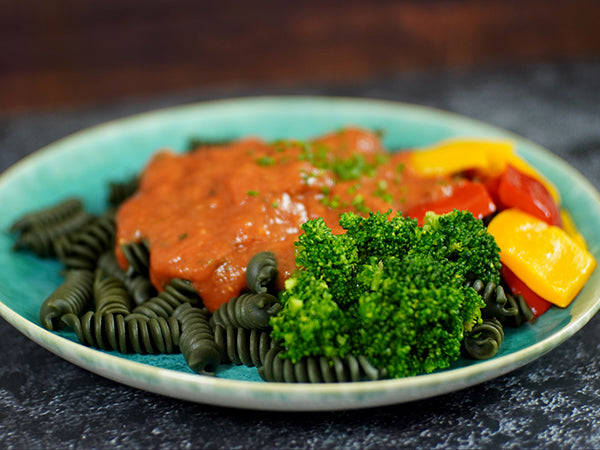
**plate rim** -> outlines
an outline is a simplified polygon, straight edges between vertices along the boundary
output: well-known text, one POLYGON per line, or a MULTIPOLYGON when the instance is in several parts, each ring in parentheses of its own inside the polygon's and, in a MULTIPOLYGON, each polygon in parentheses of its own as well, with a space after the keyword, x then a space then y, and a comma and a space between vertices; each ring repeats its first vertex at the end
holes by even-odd
MULTIPOLYGON (((600 297, 587 309, 562 328, 544 339, 515 352, 475 364, 436 373, 398 379, 330 384, 308 384, 266 383, 201 376, 158 367, 142 362, 132 361, 85 346, 48 331, 5 305, 0 291, 0 316, 28 338, 60 357, 89 371, 123 384, 175 398, 216 405, 248 409, 308 411, 362 408, 394 404, 431 397, 463 389, 498 377, 525 365, 542 356, 576 334, 600 310, 600 297), (185 389, 161 389, 142 381, 134 375, 150 373, 149 378, 156 376, 183 383, 185 389), (253 404, 244 403, 226 393, 231 390, 245 391, 246 395, 263 395, 262 401, 251 398, 253 404), (427 394, 412 395, 409 391, 399 396, 397 391, 408 391, 415 386, 438 386, 427 394), (126 373, 111 373, 109 368, 123 365, 126 373), (99 360, 105 365, 101 367, 84 362, 92 359, 99 360), (362 395, 370 396, 364 404, 355 400, 362 395), (212 394, 205 389, 217 389, 212 394), (324 394, 328 400, 322 402, 324 394), (291 397, 298 400, 289 402, 291 397), (288 398, 275 398, 282 395, 288 398)), ((524 143, 538 155, 556 164, 562 164, 568 172, 568 176, 577 178, 587 192, 600 204, 600 195, 593 185, 575 168, 551 151, 524 137, 505 129, 453 112, 433 107, 389 100, 347 97, 294 95, 290 96, 260 96, 229 98, 190 103, 145 111, 97 124, 77 131, 48 144, 24 157, 0 174, 0 186, 10 182, 10 178, 40 156, 53 152, 64 143, 112 127, 128 126, 132 123, 175 112, 181 114, 189 110, 210 108, 216 104, 251 104, 257 102, 326 102, 343 103, 415 110, 429 115, 442 116, 444 120, 457 121, 524 143)))

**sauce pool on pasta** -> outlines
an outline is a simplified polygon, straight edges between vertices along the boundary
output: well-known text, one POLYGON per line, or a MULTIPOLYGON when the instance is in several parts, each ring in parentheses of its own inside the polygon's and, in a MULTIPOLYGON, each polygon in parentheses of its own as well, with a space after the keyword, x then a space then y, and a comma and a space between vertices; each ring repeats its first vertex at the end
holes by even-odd
POLYGON ((120 246, 145 239, 150 249, 150 279, 158 289, 177 278, 189 280, 200 294, 206 307, 212 312, 246 288, 245 270, 251 258, 259 252, 270 251, 276 256, 279 272, 279 289, 294 268, 294 243, 300 233, 300 224, 321 216, 334 232, 341 232, 338 221, 341 212, 352 211, 365 214, 369 211, 406 211, 415 206, 446 197, 456 182, 449 176, 422 176, 411 169, 409 158, 410 152, 391 153, 385 150, 376 132, 350 127, 309 141, 286 140, 267 142, 257 138, 246 138, 226 144, 202 147, 183 155, 164 149, 152 158, 141 175, 138 191, 119 208, 116 218, 117 228, 116 252, 118 260, 124 269, 128 264, 120 246))

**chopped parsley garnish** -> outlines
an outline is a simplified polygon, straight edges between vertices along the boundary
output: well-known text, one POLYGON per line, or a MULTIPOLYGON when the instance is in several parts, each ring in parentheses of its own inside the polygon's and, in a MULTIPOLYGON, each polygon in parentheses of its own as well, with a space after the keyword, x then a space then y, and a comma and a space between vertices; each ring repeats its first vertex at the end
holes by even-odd
POLYGON ((332 172, 338 181, 344 181, 357 180, 364 176, 370 177, 374 176, 378 167, 387 161, 387 155, 376 155, 373 162, 369 162, 365 156, 361 154, 354 154, 346 158, 342 158, 332 154, 329 150, 327 146, 320 144, 304 144, 299 159, 308 162, 319 169, 328 170, 332 172))
POLYGON ((255 160, 259 166, 264 167, 272 166, 276 163, 276 159, 270 156, 266 155, 261 157, 260 157, 255 160))
POLYGON ((391 193, 387 190, 388 186, 387 182, 384 180, 380 180, 377 184, 377 188, 374 192, 373 195, 380 198, 386 202, 388 203, 392 203, 393 201, 393 197, 391 193))

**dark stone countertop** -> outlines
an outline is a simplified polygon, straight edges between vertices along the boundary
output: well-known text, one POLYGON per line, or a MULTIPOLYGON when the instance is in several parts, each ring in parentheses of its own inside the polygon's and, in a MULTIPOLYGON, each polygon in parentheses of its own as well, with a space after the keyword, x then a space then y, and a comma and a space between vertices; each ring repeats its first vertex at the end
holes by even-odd
MULTIPOLYGON (((288 448, 548 448, 600 448, 600 316, 596 317, 571 339, 529 365, 491 381, 461 391, 422 401, 365 410, 312 413, 258 412, 187 403, 124 386, 85 371, 38 347, 0 318, 0 447, 5 448, 288 448)), ((570 163, 599 189, 600 151, 600 61, 582 61, 453 72, 426 72, 396 75, 349 85, 284 88, 222 88, 217 90, 189 92, 153 99, 129 99, 120 103, 83 108, 0 115, 0 171, 44 145, 73 132, 101 122, 160 107, 217 98, 267 94, 339 95, 388 99, 421 104, 457 112, 514 131, 552 150, 570 163)))

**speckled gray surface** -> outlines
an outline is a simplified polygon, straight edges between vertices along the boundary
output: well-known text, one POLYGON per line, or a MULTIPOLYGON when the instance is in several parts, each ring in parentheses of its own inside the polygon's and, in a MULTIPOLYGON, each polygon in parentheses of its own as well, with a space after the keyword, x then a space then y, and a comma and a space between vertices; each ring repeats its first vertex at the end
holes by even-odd
MULTIPOLYGON (((368 449, 397 448, 600 448, 600 316, 596 317, 571 339, 528 366, 481 385, 433 399, 376 409, 308 414, 253 412, 187 403, 119 385, 69 364, 33 343, 0 319, 0 448, 56 448, 345 448, 368 449)), ((0 114, 0 172, 42 146, 82 128, 145 110, 208 99, 265 94, 336 95, 390 99, 426 105, 453 111, 514 131, 556 152, 600 189, 600 60, 456 72, 413 73, 372 80, 355 85, 282 88, 222 88, 218 90, 189 92, 154 99, 132 99, 116 104, 22 114, 0 114)))

